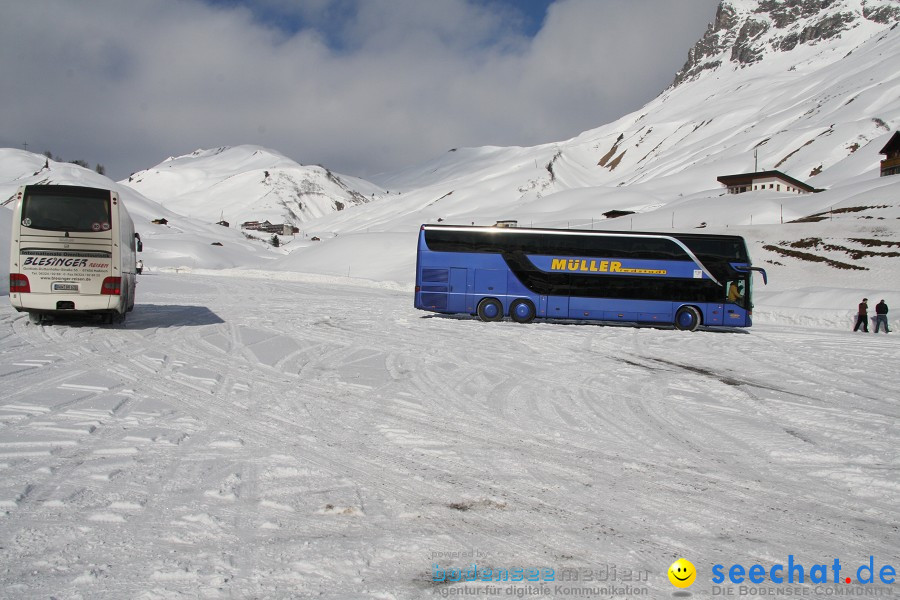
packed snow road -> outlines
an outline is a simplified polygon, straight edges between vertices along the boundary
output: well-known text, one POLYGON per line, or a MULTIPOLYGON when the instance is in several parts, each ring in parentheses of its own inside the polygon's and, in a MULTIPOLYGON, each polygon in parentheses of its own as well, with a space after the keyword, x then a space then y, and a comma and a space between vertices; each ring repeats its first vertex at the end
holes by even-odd
MULTIPOLYGON (((412 309, 411 292, 340 282, 156 273, 140 278, 138 305, 123 328, 71 320, 37 327, 4 303, 0 313, 0 583, 4 597, 117 598, 229 597, 423 598, 475 594, 564 597, 672 597, 667 568, 679 556, 691 560, 699 572, 690 594, 713 595, 712 565, 786 564, 789 555, 804 565, 844 563, 900 566, 900 469, 895 339, 840 331, 760 326, 748 332, 722 333, 555 323, 490 323, 429 315, 412 309), (451 582, 473 566, 538 575, 542 581, 451 582)), ((809 579, 797 587, 817 592, 809 579)))

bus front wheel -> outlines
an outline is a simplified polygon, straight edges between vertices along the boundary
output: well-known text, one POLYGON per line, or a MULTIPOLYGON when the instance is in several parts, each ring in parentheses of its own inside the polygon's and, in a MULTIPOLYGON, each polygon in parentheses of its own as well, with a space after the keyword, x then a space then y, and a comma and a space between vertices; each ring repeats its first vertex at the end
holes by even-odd
POLYGON ((512 320, 518 323, 529 323, 534 320, 536 313, 534 305, 530 300, 524 299, 520 299, 513 302, 510 308, 510 316, 512 320))
POLYGON ((501 320, 503 316, 502 304, 497 299, 491 298, 485 298, 478 303, 477 310, 477 316, 483 321, 488 322, 501 320))
POLYGON ((701 316, 699 310, 691 306, 683 306, 676 312, 675 319, 675 327, 680 330, 695 331, 701 323, 701 316))

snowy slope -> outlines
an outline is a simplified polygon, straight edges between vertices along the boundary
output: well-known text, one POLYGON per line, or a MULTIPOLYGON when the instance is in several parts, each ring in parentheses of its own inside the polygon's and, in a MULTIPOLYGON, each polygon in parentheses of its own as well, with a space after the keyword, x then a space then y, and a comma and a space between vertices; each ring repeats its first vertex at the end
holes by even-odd
MULTIPOLYGON (((845 0, 829 4, 829 11, 853 8, 855 20, 836 36, 801 43, 789 51, 774 51, 768 47, 792 30, 772 28, 770 36, 757 42, 764 51, 756 62, 745 64, 727 59, 737 40, 713 58, 721 64, 669 89, 635 113, 567 141, 530 148, 456 149, 434 160, 378 180, 388 189, 405 192, 387 208, 374 204, 321 220, 323 228, 340 230, 378 226, 391 230, 438 218, 461 223, 513 217, 522 222, 538 221, 564 223, 573 218, 600 218, 611 208, 649 213, 688 196, 702 201, 718 197, 722 189, 716 176, 752 171, 758 159, 758 170, 779 169, 818 188, 835 189, 854 181, 877 178, 878 151, 900 124, 900 76, 895 66, 900 54, 900 27, 863 18, 863 9, 873 3, 845 0), (556 198, 558 192, 585 190, 578 200, 556 198)), ((761 15, 739 14, 731 37, 738 38, 746 19, 761 15)), ((746 13, 754 2, 725 2, 746 13)), ((801 31, 815 17, 793 23, 801 31)))
POLYGON ((247 220, 297 224, 368 201, 384 193, 373 184, 358 179, 336 174, 321 166, 302 166, 274 151, 256 146, 245 145, 196 151, 188 155, 168 158, 157 166, 134 174, 126 181, 121 182, 177 213, 211 222, 226 220, 236 227, 247 220))

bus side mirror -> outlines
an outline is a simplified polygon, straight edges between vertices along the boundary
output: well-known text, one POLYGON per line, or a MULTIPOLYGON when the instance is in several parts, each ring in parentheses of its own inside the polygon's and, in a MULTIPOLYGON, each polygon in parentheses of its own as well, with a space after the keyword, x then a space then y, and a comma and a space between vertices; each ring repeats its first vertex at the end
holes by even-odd
POLYGON ((139 253, 143 251, 143 244, 139 233, 135 233, 134 236, 136 240, 136 249, 139 253))
POLYGON ((735 269, 736 270, 743 273, 756 271, 762 275, 764 284, 768 285, 767 284, 767 274, 764 268, 756 267, 742 267, 736 266, 735 269))

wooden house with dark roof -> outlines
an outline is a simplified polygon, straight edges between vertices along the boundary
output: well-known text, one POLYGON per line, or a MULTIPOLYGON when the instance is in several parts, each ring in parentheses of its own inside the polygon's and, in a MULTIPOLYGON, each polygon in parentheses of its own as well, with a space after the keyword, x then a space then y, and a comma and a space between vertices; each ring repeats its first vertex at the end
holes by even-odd
POLYGON ((881 177, 900 174, 900 132, 895 132, 883 149, 879 153, 885 155, 885 159, 881 161, 880 172, 881 177))
POLYGON ((716 180, 726 186, 729 194, 738 194, 751 191, 765 190, 790 193, 804 194, 822 191, 796 179, 776 170, 741 174, 721 176, 716 180))

